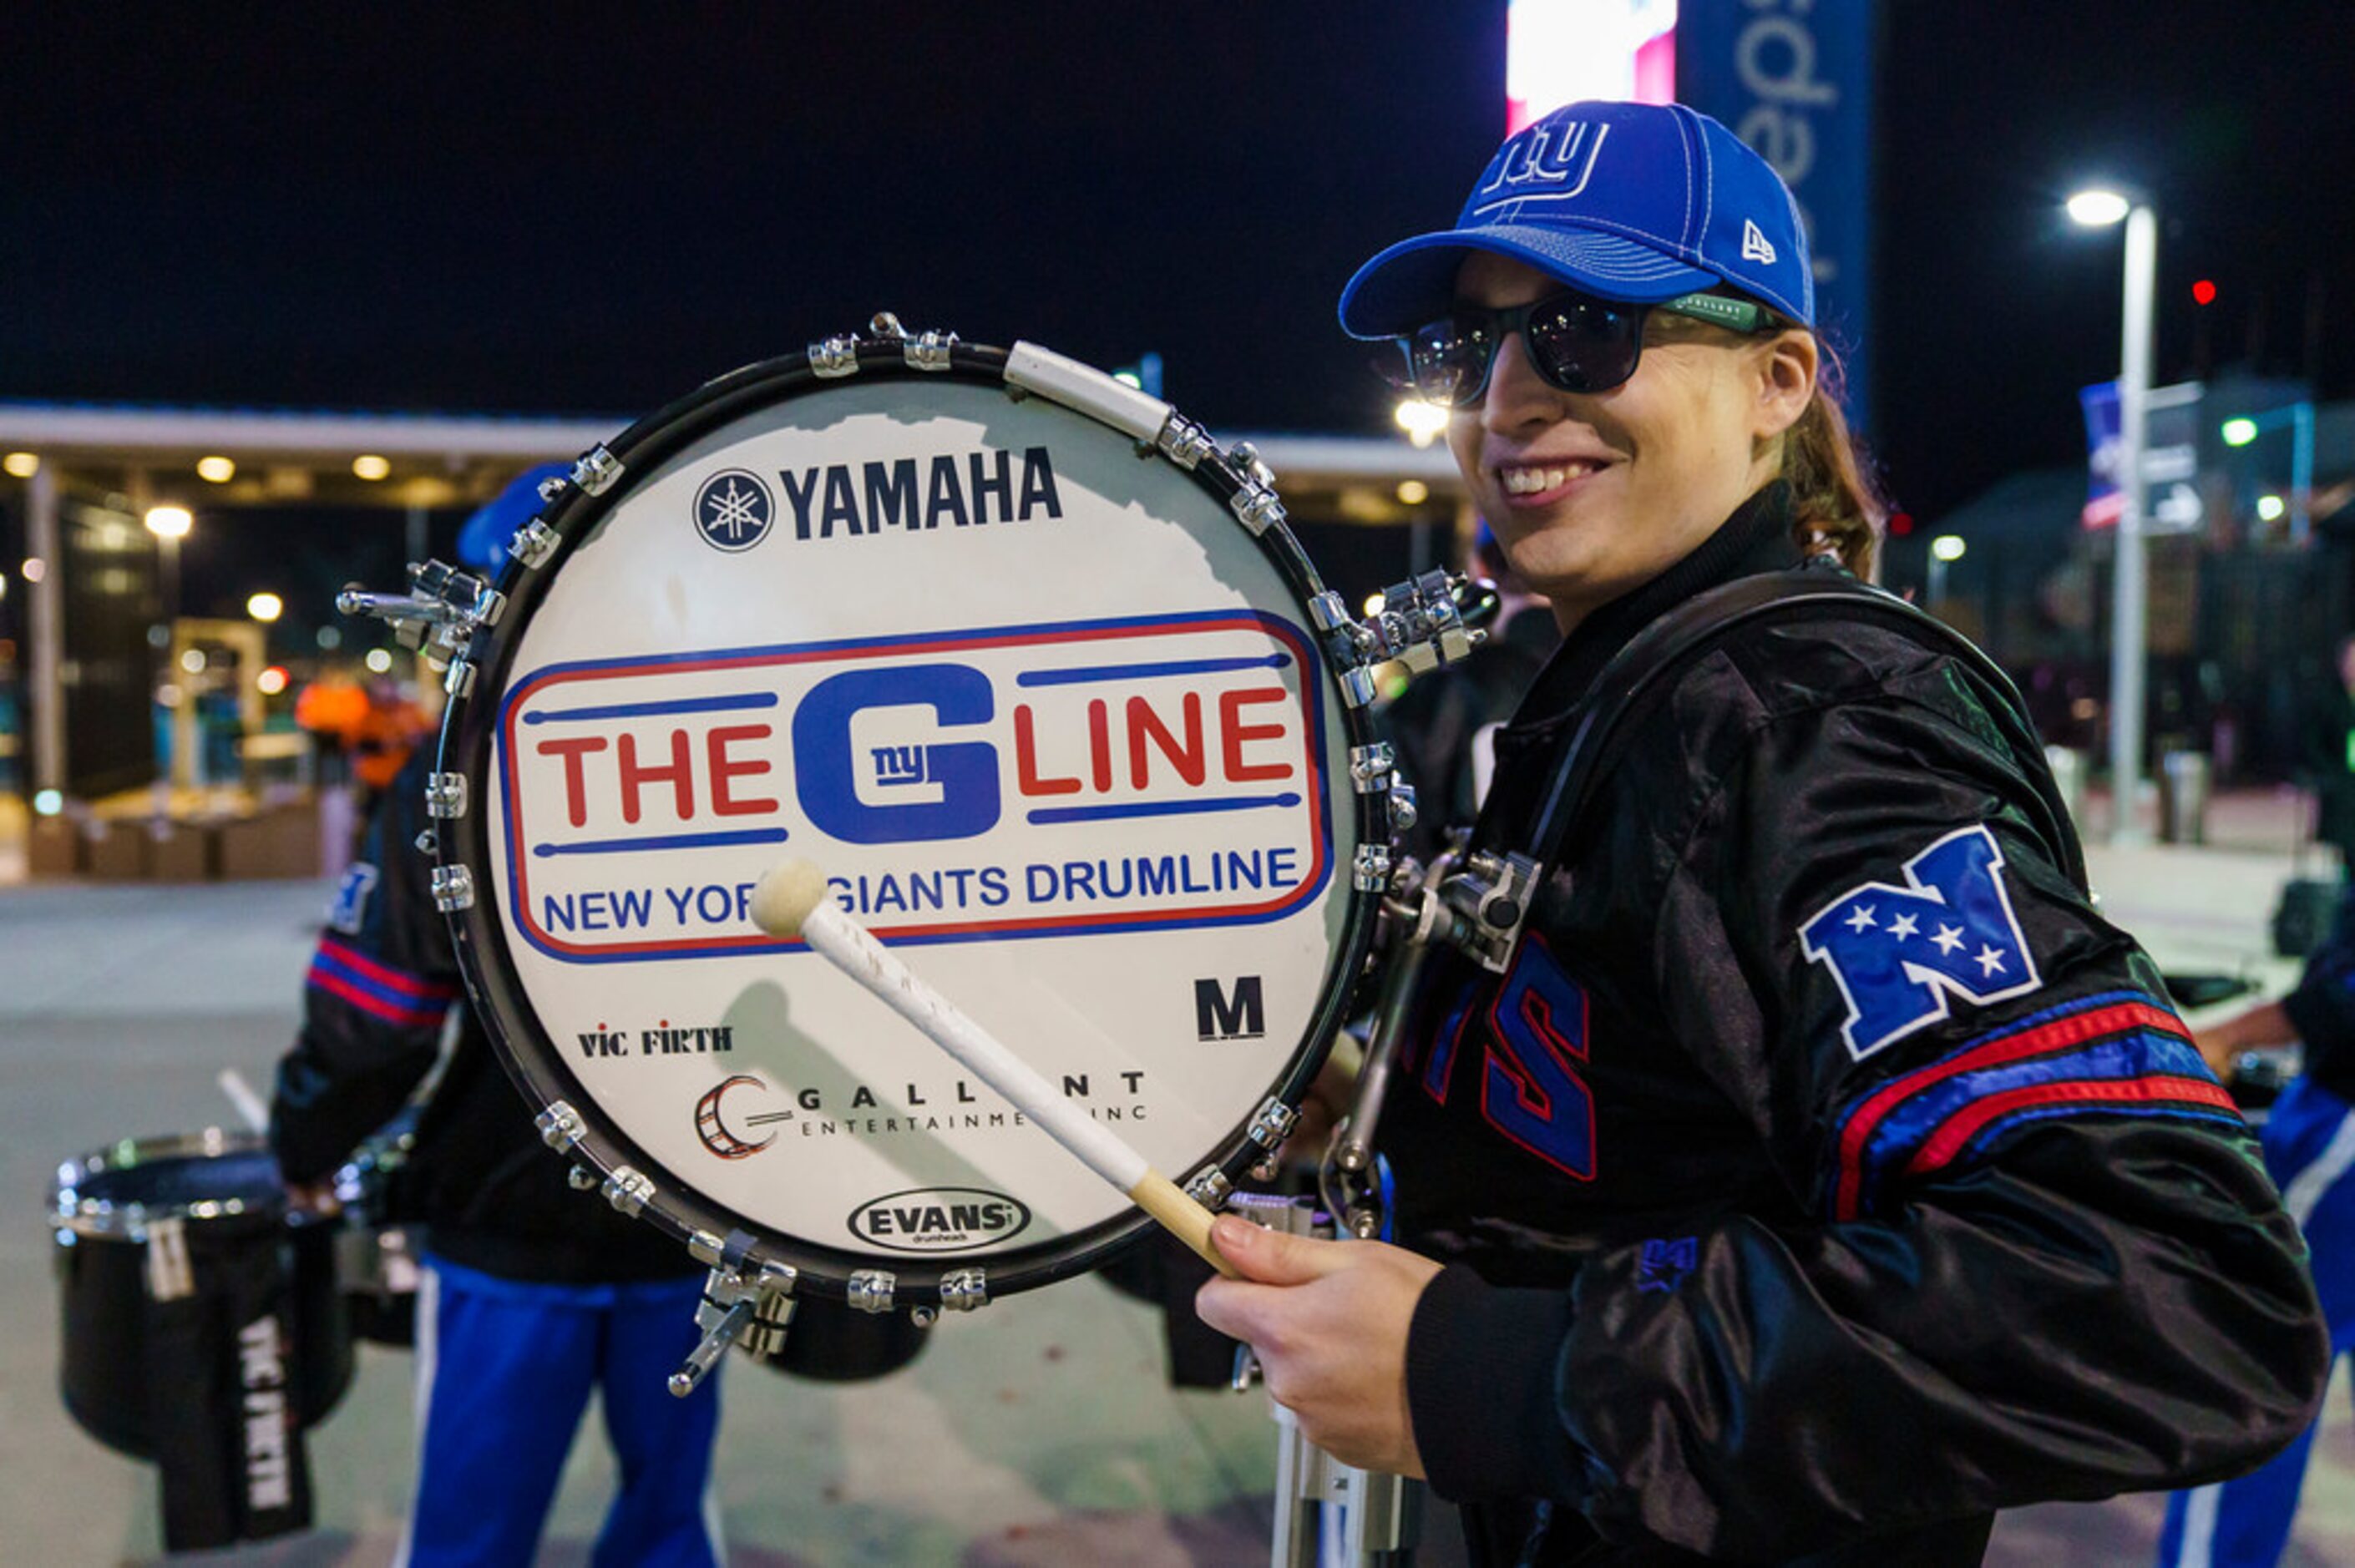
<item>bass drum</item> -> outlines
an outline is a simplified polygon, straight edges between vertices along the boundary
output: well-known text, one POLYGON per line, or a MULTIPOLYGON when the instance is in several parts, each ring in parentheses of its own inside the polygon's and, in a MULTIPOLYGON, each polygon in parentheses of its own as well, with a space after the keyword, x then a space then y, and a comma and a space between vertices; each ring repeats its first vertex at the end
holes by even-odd
POLYGON ((712 1264, 790 1266, 800 1292, 868 1306, 962 1307, 1084 1271, 1149 1222, 1012 1107, 816 954, 756 928, 748 904, 762 872, 789 856, 816 862, 838 903, 1075 1103, 1209 1200, 1277 1143, 1340 1022, 1369 940, 1387 828, 1361 714, 1345 697, 1321 630, 1347 622, 1292 537, 1264 471, 1143 394, 1046 351, 908 338, 881 317, 875 333, 745 369, 647 418, 549 485, 451 673, 439 768, 436 885, 474 991, 549 1142, 586 1167, 616 1205, 663 1226, 712 1264))

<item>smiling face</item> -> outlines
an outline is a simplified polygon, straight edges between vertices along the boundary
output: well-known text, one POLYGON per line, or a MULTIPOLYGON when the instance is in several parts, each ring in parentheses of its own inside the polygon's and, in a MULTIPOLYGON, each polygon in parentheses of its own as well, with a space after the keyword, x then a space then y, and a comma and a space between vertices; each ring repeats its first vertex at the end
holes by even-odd
MULTIPOLYGON (((1799 418, 1814 390, 1817 352, 1811 335, 1796 329, 1767 337, 1740 337, 1714 326, 1656 312, 1646 322, 1643 353, 1634 376, 1619 387, 1594 395, 1562 392, 1539 376, 1517 334, 1499 346, 1483 400, 1453 415, 1449 444, 1474 495, 1519 575, 1550 600, 1565 632, 1597 608, 1649 580, 1692 551, 1779 471, 1781 433, 1799 418)), ((1522 304, 1560 291, 1561 283, 1520 262, 1484 252, 1469 256, 1456 275, 1458 301, 1492 309, 1522 304)))

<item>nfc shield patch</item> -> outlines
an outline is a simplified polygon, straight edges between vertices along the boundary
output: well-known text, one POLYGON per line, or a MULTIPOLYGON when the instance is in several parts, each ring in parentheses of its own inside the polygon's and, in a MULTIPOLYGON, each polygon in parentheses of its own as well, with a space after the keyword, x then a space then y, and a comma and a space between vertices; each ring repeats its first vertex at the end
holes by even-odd
POLYGON ((1946 1018, 1955 995, 1979 1006, 2032 992, 2042 984, 2012 909, 2002 874, 2006 863, 1991 832, 1982 825, 1945 835, 1902 866, 1906 886, 1868 881, 1834 898, 1798 929, 1806 959, 1828 965, 1849 1008, 1842 1033, 1850 1054, 1859 1061, 1904 1036, 1946 1018))

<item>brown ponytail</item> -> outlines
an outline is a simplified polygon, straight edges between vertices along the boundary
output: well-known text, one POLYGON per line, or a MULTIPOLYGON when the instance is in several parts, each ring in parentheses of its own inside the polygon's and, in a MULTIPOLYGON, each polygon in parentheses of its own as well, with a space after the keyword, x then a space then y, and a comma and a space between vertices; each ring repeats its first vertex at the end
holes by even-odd
POLYGON ((1842 380, 1841 366, 1834 350, 1819 342, 1822 369, 1811 402, 1783 439, 1781 476, 1789 487, 1796 541, 1803 551, 1817 554, 1828 546, 1857 577, 1870 579, 1887 509, 1838 404, 1842 380))

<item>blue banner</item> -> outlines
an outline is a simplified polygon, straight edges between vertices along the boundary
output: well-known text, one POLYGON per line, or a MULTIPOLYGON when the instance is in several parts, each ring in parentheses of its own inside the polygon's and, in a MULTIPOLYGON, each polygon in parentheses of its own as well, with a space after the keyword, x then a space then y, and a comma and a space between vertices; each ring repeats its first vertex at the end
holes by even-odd
POLYGON ((1846 362, 1846 412, 1859 428, 1870 422, 1870 400, 1874 0, 1682 0, 1678 16, 1676 77, 1678 100, 1724 122, 1769 161, 1794 191, 1806 221, 1815 270, 1818 330, 1846 362))

